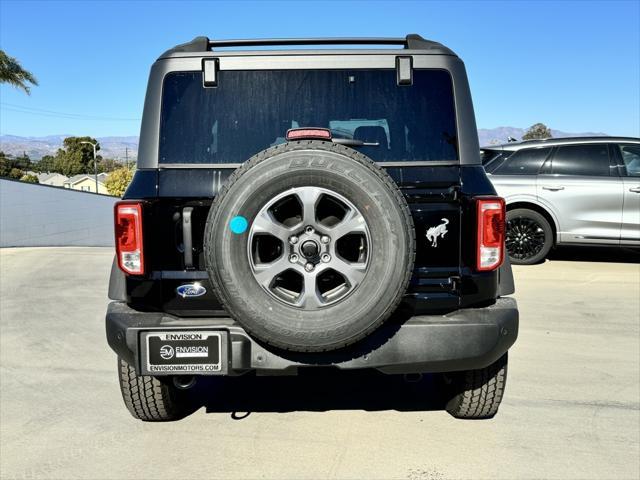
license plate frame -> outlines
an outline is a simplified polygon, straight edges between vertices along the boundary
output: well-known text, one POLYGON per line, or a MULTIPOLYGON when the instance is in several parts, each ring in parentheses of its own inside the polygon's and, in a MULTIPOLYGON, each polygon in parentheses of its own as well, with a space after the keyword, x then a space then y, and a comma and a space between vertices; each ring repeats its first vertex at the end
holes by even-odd
POLYGON ((158 331, 153 330, 141 332, 140 341, 140 352, 141 374, 146 375, 160 376, 165 375, 225 375, 228 370, 228 357, 227 332, 218 330, 199 330, 195 329, 183 330, 174 330, 169 329, 158 331))

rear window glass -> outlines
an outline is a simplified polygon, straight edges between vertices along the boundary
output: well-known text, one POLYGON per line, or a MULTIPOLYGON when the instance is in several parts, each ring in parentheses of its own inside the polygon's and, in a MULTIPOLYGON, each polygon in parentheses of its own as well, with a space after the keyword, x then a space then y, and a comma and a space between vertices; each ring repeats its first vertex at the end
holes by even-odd
POLYGON ((610 176, 610 162, 607 144, 589 144, 585 145, 575 145, 559 147, 552 159, 551 166, 551 173, 555 174, 570 175, 593 176, 610 176))
POLYGON ((481 160, 482 164, 486 166, 489 163, 495 159, 502 153, 501 151, 491 150, 481 150, 481 160))
POLYGON ((492 173, 496 175, 536 175, 539 171, 552 148, 538 148, 536 149, 522 149, 514 153, 492 173))
POLYGON ((308 127, 330 128, 334 137, 355 139, 379 144, 375 146, 354 147, 376 161, 418 161, 457 160, 457 141, 452 83, 449 73, 441 70, 415 70, 412 86, 397 86, 395 70, 272 70, 268 71, 220 71, 216 88, 203 88, 201 72, 173 72, 164 77, 160 140, 160 164, 199 164, 240 163, 262 150, 285 141, 286 131, 291 128, 308 127))
POLYGON ((514 153, 511 151, 503 151, 491 156, 491 158, 485 158, 482 154, 481 156, 484 168, 486 172, 491 173, 499 167, 504 161, 510 157, 514 153))

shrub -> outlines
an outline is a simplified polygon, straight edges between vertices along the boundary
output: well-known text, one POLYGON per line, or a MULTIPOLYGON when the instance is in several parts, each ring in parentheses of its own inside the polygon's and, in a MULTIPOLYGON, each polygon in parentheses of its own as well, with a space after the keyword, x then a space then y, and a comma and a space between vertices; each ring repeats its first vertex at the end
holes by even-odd
POLYGON ((133 171, 127 167, 122 167, 111 172, 105 182, 105 185, 110 195, 122 197, 125 191, 132 179, 133 175, 133 171))

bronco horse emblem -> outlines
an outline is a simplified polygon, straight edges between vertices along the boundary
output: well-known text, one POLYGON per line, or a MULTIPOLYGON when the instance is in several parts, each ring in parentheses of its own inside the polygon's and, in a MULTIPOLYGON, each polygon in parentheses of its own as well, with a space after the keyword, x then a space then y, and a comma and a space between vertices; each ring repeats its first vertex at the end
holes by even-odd
POLYGON ((431 247, 437 247, 437 241, 439 237, 445 238, 443 237, 448 233, 447 226, 449 224, 449 220, 445 218, 441 218, 443 223, 433 227, 429 228, 426 233, 427 240, 431 242, 431 247))

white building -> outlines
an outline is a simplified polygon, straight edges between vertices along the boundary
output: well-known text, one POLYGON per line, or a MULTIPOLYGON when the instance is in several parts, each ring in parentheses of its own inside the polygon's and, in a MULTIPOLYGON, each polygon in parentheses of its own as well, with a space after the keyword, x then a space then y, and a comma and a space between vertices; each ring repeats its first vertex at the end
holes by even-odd
POLYGON ((54 186, 59 187, 63 187, 65 182, 68 181, 68 177, 65 176, 59 173, 42 173, 36 175, 40 184, 54 186))
MULTIPOLYGON (((96 193, 96 180, 94 175, 86 174, 80 174, 71 177, 64 182, 64 188, 96 193)), ((104 183, 108 177, 108 173, 101 173, 97 175, 98 185, 98 193, 108 195, 108 191, 104 183)))

